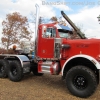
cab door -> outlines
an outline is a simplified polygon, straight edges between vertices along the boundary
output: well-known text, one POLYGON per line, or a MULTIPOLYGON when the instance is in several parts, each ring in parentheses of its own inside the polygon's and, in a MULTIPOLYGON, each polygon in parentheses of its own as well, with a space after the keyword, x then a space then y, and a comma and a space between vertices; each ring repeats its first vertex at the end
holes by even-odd
POLYGON ((54 58, 54 47, 55 49, 54 43, 56 35, 56 29, 52 27, 47 27, 46 31, 42 34, 41 47, 41 52, 40 50, 41 54, 41 58, 54 58))

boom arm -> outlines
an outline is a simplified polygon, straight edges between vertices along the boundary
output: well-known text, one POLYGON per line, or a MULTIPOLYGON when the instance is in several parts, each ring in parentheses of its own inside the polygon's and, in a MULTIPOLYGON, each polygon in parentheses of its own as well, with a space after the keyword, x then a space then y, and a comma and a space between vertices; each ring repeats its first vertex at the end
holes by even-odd
POLYGON ((69 18, 62 10, 61 12, 62 16, 66 19, 68 23, 72 26, 77 33, 82 39, 86 39, 86 37, 84 35, 76 26, 69 18))

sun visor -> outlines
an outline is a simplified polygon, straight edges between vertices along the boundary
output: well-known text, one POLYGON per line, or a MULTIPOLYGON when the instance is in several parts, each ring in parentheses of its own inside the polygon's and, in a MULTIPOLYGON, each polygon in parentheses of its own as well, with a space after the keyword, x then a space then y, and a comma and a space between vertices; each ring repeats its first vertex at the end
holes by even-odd
POLYGON ((53 25, 57 27, 57 29, 62 29, 70 31, 72 31, 68 26, 64 26, 59 24, 55 24, 57 25, 53 25))

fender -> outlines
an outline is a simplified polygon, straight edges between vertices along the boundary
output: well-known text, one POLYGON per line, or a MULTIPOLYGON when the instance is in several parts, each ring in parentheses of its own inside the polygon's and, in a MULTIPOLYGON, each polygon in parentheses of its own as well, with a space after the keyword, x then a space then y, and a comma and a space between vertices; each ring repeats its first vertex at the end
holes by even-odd
POLYGON ((89 55, 79 54, 80 55, 76 55, 71 57, 67 60, 66 61, 63 66, 62 69, 61 73, 63 77, 63 72, 66 64, 71 60, 75 58, 80 57, 85 58, 89 60, 95 65, 97 69, 100 69, 100 64, 97 60, 90 56, 89 55))
POLYGON ((16 55, 16 56, 20 61, 23 68, 24 66, 24 62, 30 62, 29 58, 27 56, 23 55, 16 55))
POLYGON ((9 59, 13 61, 14 60, 18 60, 20 62, 21 66, 23 69, 23 73, 31 72, 30 71, 30 61, 28 57, 24 55, 20 55, 6 54, 0 54, 0 59, 5 59, 9 60, 9 59))

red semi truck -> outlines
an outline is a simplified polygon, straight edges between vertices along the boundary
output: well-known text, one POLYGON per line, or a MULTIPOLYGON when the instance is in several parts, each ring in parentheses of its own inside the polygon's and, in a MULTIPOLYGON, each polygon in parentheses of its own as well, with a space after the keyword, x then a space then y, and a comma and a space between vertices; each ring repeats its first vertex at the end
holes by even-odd
POLYGON ((36 13, 37 17, 36 19, 35 45, 34 58, 31 58, 28 56, 29 55, 24 53, 19 55, 3 54, 0 55, 0 77, 3 78, 8 76, 8 78, 12 81, 16 82, 21 80, 22 79, 24 74, 27 73, 33 72, 34 75, 38 75, 41 76, 45 73, 48 73, 52 75, 59 75, 59 73, 62 77, 62 79, 65 79, 66 83, 66 85, 71 94, 75 95, 76 96, 84 98, 92 95, 96 89, 99 83, 100 59, 100 39, 87 39, 82 33, 68 17, 62 10, 61 12, 62 16, 66 19, 69 24, 73 27, 77 34, 78 36, 79 34, 80 39, 70 39, 70 36, 72 33, 71 29, 66 26, 60 25, 56 23, 54 23, 42 24, 38 25, 39 7, 40 6, 36 5, 36 13))

